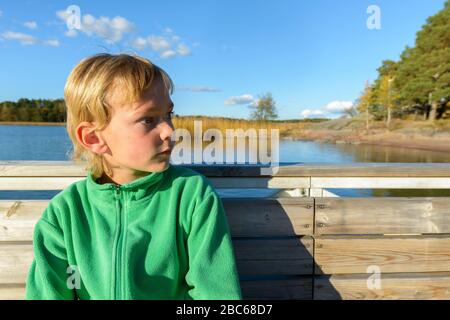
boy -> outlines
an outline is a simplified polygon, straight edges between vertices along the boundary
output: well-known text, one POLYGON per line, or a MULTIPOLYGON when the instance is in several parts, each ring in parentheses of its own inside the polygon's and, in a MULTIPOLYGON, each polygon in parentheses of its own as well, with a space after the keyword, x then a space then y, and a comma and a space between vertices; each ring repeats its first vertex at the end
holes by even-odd
POLYGON ((87 178, 72 184, 52 199, 34 229, 34 258, 27 277, 26 299, 242 299, 229 228, 221 199, 204 176, 190 169, 171 165, 169 161, 173 143, 171 137, 174 129, 171 119, 173 104, 170 98, 174 84, 164 71, 144 58, 125 54, 100 54, 85 59, 76 66, 68 78, 64 92, 67 109, 67 131, 74 145, 72 160, 87 160, 87 178))

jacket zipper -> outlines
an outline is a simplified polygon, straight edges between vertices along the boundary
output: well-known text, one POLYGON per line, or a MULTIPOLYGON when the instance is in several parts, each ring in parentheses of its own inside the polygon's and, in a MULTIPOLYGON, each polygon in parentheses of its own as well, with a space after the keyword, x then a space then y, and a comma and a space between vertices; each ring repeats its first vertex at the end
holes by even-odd
POLYGON ((122 256, 121 258, 122 246, 122 239, 123 231, 122 224, 123 226, 122 217, 122 207, 120 202, 121 196, 120 190, 120 186, 116 185, 115 188, 115 193, 117 202, 118 224, 118 233, 116 246, 116 250, 115 257, 116 255, 115 264, 115 299, 121 299, 121 279, 122 281, 121 272, 121 265, 122 256))

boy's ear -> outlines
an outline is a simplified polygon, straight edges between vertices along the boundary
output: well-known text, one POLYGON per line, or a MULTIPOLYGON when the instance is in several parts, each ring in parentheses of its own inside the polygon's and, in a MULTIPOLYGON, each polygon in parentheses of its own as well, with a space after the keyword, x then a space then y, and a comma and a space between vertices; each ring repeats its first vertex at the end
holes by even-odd
POLYGON ((95 125, 91 123, 87 122, 83 122, 78 125, 76 132, 76 136, 78 141, 87 149, 99 155, 100 155, 108 151, 108 147, 105 140, 104 140, 99 131, 97 131, 95 125))

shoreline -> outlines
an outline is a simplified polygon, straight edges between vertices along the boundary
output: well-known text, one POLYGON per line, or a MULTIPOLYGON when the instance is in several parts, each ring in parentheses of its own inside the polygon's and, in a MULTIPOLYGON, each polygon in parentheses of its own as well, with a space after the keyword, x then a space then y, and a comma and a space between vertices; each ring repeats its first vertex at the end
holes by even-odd
MULTIPOLYGON (((350 130, 346 129, 340 130, 312 129, 310 128, 298 131, 280 138, 281 140, 290 141, 312 141, 321 143, 346 144, 361 145, 359 144, 382 146, 393 147, 397 147, 438 152, 450 153, 450 133, 441 138, 433 138, 419 133, 409 134, 397 133, 393 131, 380 130, 374 129, 367 132, 363 130, 350 130)), ((47 126, 66 126, 66 123, 56 122, 0 122, 0 125, 24 125, 47 126)))
POLYGON ((64 122, 0 122, 0 125, 16 125, 35 126, 64 126, 67 124, 64 122))
POLYGON ((427 151, 438 152, 450 153, 450 141, 445 145, 438 143, 434 143, 430 144, 430 142, 417 143, 413 141, 406 142, 400 141, 384 141, 368 140, 350 141, 338 140, 334 141, 323 139, 317 139, 302 137, 301 138, 297 137, 296 138, 290 137, 284 137, 280 140, 293 141, 308 141, 321 143, 338 144, 364 145, 386 146, 389 147, 396 147, 427 151))
POLYGON ((296 140, 311 141, 323 143, 360 145, 370 145, 405 148, 419 150, 438 152, 450 153, 450 132, 448 137, 438 138, 417 134, 405 134, 393 132, 387 132, 383 130, 372 130, 368 133, 357 130, 344 130, 340 131, 336 130, 327 130, 309 129, 302 132, 291 137, 284 137, 283 140, 296 140))

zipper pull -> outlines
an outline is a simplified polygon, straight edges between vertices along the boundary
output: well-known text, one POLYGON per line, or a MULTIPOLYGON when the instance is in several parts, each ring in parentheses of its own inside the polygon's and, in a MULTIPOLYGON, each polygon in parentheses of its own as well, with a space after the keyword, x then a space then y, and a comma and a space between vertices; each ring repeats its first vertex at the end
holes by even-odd
POLYGON ((118 185, 114 185, 115 191, 116 199, 118 199, 120 195, 120 186, 118 185))

